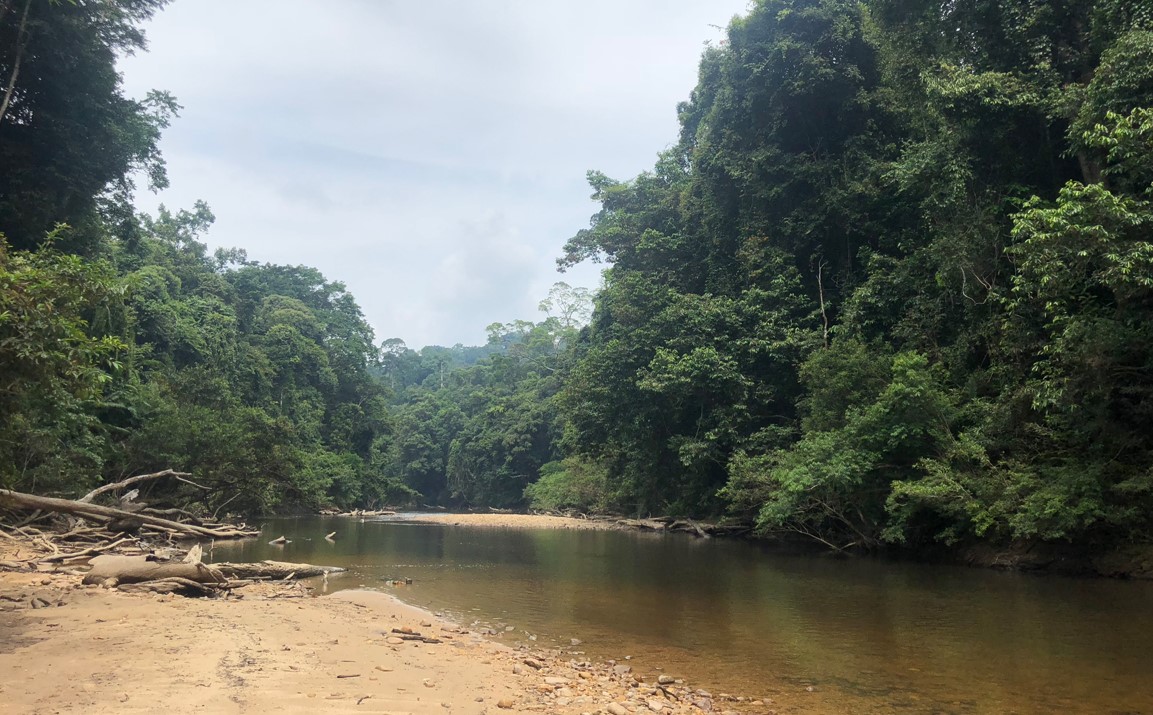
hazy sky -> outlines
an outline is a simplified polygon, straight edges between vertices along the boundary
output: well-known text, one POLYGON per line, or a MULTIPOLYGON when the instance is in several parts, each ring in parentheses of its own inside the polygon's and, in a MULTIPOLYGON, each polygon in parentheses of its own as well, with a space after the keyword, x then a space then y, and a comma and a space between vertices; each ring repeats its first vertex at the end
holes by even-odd
POLYGON ((731 16, 745 12, 748 0, 327 0, 176 0, 147 27, 151 51, 122 61, 126 91, 138 98, 151 88, 171 90, 184 109, 162 141, 172 187, 156 196, 142 191, 138 203, 148 211, 162 202, 175 211, 204 198, 218 217, 207 243, 245 248, 253 261, 312 265, 349 287, 380 340, 399 336, 415 349, 427 344, 483 344, 488 323, 541 318, 535 307, 558 279, 595 289, 602 266, 586 265, 559 275, 554 266, 564 241, 585 226, 596 209, 584 178, 590 168, 624 180, 652 167, 657 153, 677 140, 676 103, 689 97, 705 41, 719 42, 731 16))

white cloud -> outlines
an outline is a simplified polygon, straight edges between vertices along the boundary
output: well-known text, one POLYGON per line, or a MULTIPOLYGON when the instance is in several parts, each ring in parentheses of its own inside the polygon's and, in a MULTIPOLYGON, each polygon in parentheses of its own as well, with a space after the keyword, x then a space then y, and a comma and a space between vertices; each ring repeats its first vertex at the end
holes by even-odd
POLYGON ((243 246, 254 260, 311 265, 349 286, 380 338, 401 337, 411 346, 483 342, 486 324, 520 318, 537 319, 536 305, 556 280, 595 288, 600 266, 582 266, 560 277, 554 267, 562 246, 595 212, 583 174, 592 167, 623 179, 652 167, 656 154, 676 140, 675 106, 693 89, 702 42, 722 37, 717 27, 745 9, 746 0, 562 0, 475 0, 465 3, 382 0, 246 0, 177 0, 148 27, 151 50, 122 62, 127 92, 138 97, 153 87, 171 90, 185 108, 162 142, 173 187, 158 197, 140 196, 141 206, 187 207, 202 197, 218 216, 207 240, 214 246, 243 246))

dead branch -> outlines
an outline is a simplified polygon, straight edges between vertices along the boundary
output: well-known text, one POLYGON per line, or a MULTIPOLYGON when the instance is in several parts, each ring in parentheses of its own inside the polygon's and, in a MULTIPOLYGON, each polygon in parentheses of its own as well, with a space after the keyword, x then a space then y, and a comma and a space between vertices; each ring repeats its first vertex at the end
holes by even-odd
POLYGON ((117 492, 125 488, 134 484, 170 476, 183 480, 182 478, 192 476, 188 473, 176 472, 170 468, 159 472, 135 476, 121 481, 101 486, 80 498, 78 501, 82 503, 91 503, 97 496, 109 492, 117 492))
POLYGON ((206 526, 201 519, 183 509, 177 508, 164 509, 144 508, 138 513, 148 514, 161 517, 176 517, 186 519, 188 523, 198 526, 206 526))
POLYGON ((32 0, 26 0, 18 27, 16 52, 11 73, 3 97, 0 101, 0 122, 2 122, 8 110, 18 80, 22 59, 28 43, 27 32, 27 20, 32 0))
POLYGON ((76 558, 103 554, 104 552, 109 551, 126 543, 136 542, 135 537, 126 537, 112 542, 91 547, 78 552, 68 553, 56 553, 51 556, 44 558, 36 560, 43 563, 48 563, 56 561, 63 562, 76 558))

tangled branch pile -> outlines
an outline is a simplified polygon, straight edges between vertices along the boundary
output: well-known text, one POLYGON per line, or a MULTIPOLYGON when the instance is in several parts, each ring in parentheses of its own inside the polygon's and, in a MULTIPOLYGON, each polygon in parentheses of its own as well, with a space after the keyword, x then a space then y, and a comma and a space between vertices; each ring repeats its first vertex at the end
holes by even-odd
POLYGON ((154 509, 134 501, 139 492, 135 489, 121 497, 117 508, 90 503, 102 494, 119 493, 131 486, 168 476, 197 486, 183 473, 166 470, 99 487, 77 500, 45 497, 0 489, 0 537, 17 544, 16 559, 0 560, 0 569, 57 572, 83 576, 85 584, 97 584, 137 592, 145 591, 200 596, 216 595, 247 584, 254 579, 292 579, 344 571, 339 568, 275 562, 208 565, 201 563, 202 550, 199 543, 187 549, 177 546, 176 539, 214 540, 253 537, 260 533, 243 524, 235 525, 205 521, 181 509, 154 509))

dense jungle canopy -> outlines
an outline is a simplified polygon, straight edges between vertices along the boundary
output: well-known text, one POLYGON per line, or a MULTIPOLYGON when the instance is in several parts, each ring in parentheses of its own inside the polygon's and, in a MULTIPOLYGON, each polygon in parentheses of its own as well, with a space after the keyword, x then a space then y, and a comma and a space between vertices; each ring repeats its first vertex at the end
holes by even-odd
POLYGON ((589 259, 608 263, 597 295, 559 284, 542 304, 545 319, 492 325, 488 346, 410 349, 395 338, 378 344, 352 295, 312 268, 252 263, 242 250, 209 252, 201 238, 214 219, 206 204, 147 217, 132 207, 137 182, 167 183, 157 141, 180 108, 171 95, 125 98, 115 64, 118 54, 144 48, 141 26, 164 0, 0 0, 0 480, 6 487, 70 495, 129 473, 176 467, 212 487, 210 508, 271 511, 393 504, 569 509, 752 519, 764 533, 800 533, 836 548, 1056 540, 1098 546, 1150 539, 1153 487, 1153 3, 1148 0, 758 0, 702 55, 698 86, 678 108, 681 132, 648 172, 626 180, 588 173, 599 212, 559 250, 561 269, 589 259))

